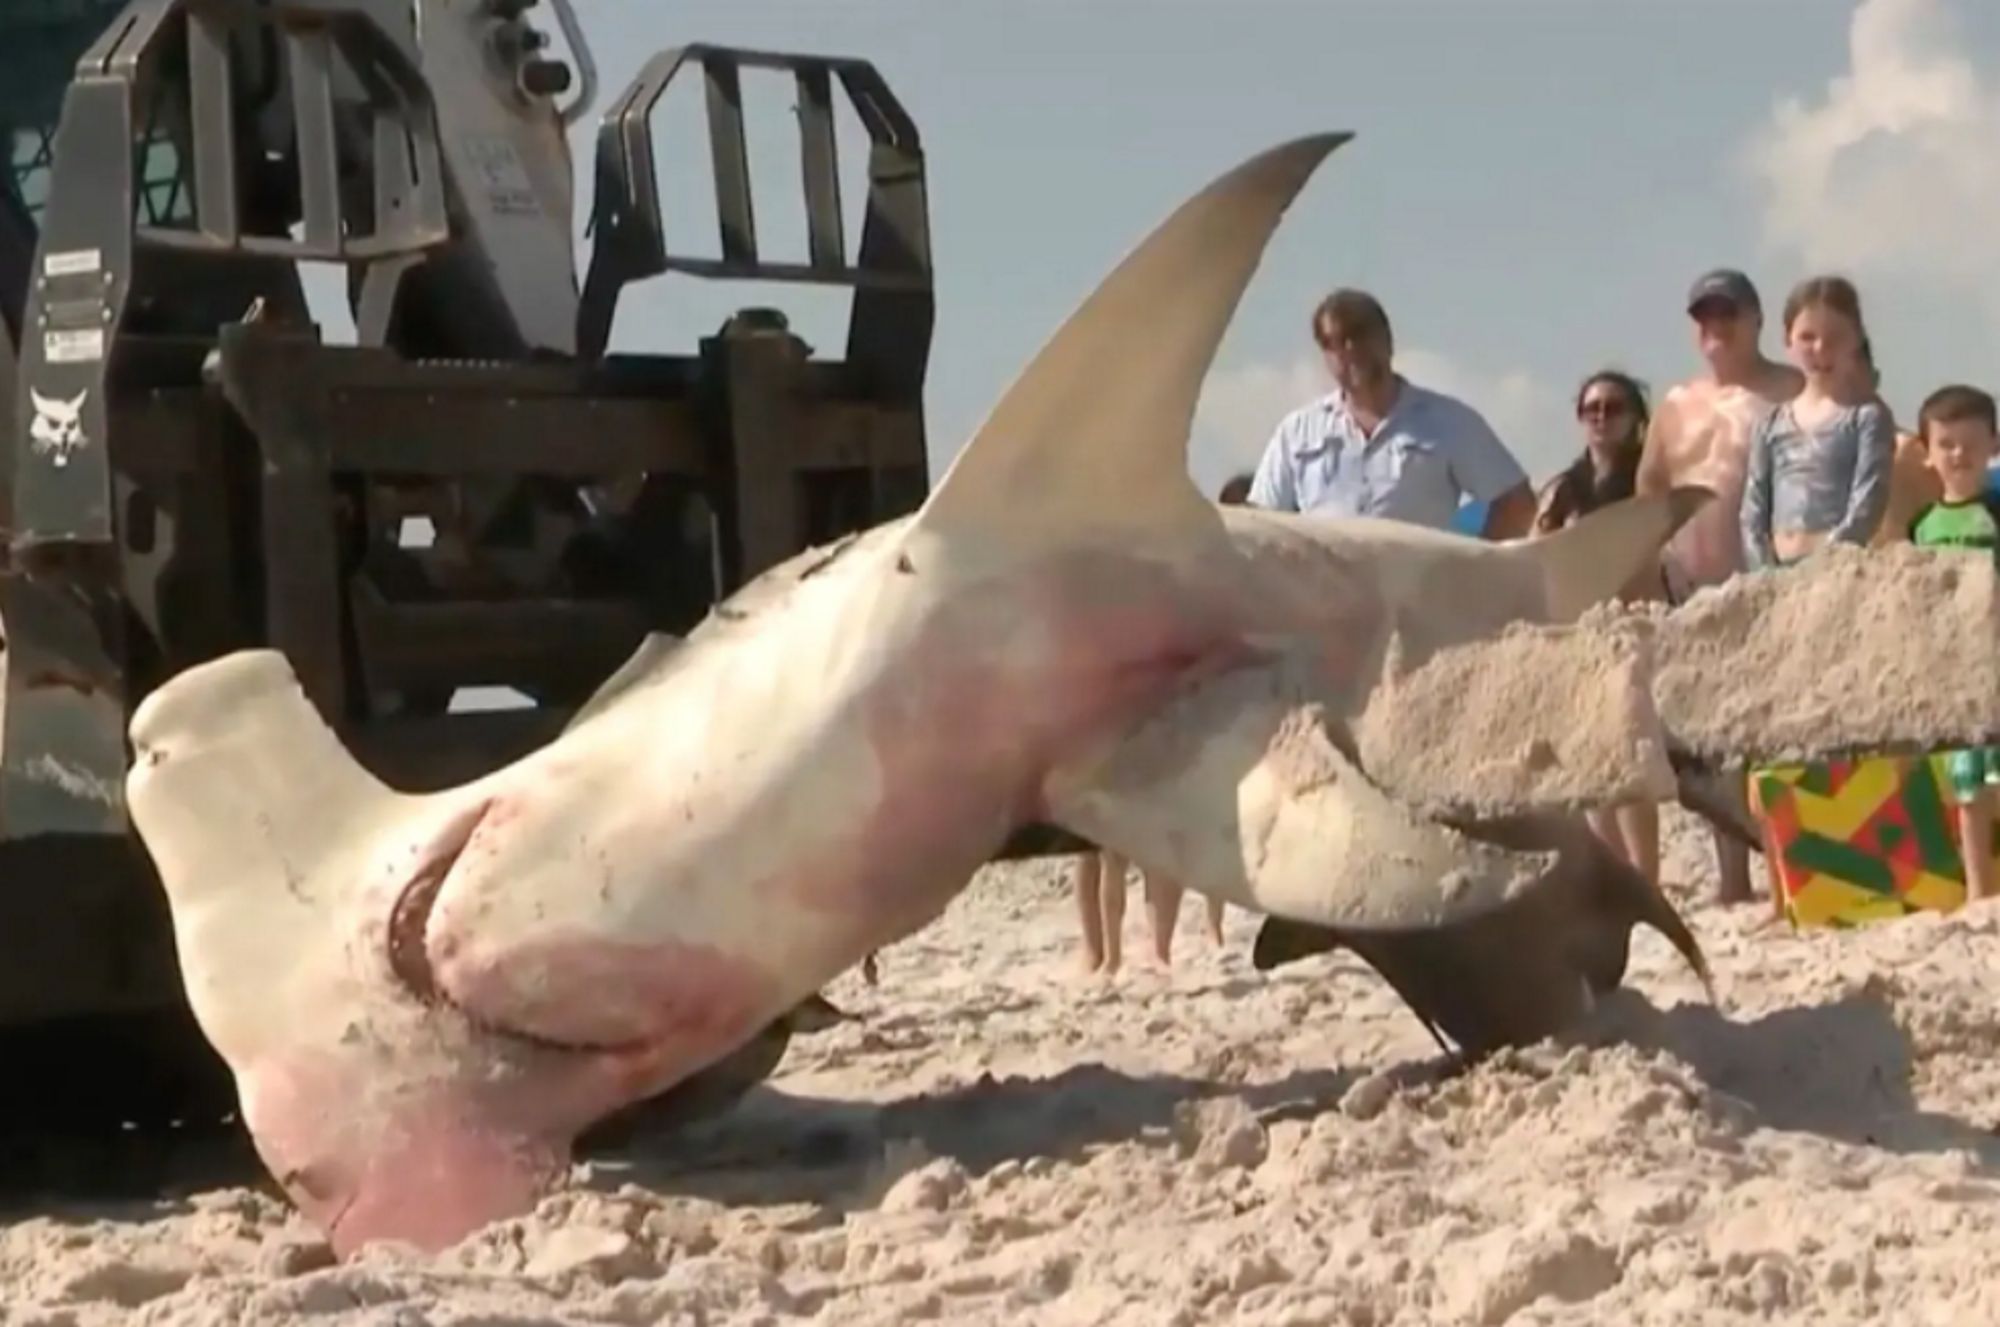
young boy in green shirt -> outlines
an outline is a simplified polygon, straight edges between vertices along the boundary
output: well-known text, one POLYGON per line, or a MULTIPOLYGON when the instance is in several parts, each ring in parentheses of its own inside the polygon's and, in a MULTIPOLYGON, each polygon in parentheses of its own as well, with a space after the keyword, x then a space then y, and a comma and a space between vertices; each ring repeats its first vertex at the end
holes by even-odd
MULTIPOLYGON (((1922 508, 1908 527, 1909 538, 1919 546, 1960 548, 2000 559, 2000 499, 1991 492, 1989 469, 2000 446, 2000 428, 1993 396, 1977 388, 1952 384, 1932 393, 1923 405, 1918 419, 1929 466, 1941 481, 1942 497, 1922 508)), ((1946 762, 1953 795, 1960 806, 1960 851, 1965 864, 1968 900, 1994 896, 1992 835, 1995 785, 2000 783, 2000 747, 1980 747, 1950 751, 1946 762)))

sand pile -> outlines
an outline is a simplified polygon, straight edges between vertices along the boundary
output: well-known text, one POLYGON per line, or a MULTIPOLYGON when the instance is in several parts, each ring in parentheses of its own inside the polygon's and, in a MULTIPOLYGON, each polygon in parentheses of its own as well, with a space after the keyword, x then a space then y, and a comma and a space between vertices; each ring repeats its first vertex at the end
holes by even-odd
POLYGON ((1675 781, 1653 696, 1649 629, 1628 617, 1597 615, 1576 626, 1514 624, 1493 637, 1447 647, 1406 669, 1399 658, 1401 641, 1392 641, 1383 677, 1354 725, 1362 765, 1371 777, 1409 804, 1438 814, 1507 814, 1524 809, 1571 808, 1674 796, 1675 781))
POLYGON ((1727 760, 1816 758, 1836 746, 1865 752, 1990 741, 2000 709, 2000 582, 1985 559, 1894 543, 1869 550, 1843 544, 1824 551, 1798 570, 1747 576, 1701 591, 1665 620, 1655 642, 1655 697, 1666 726, 1687 749, 1727 760), (1801 648, 1800 643, 1824 642, 1823 648, 1801 648))
POLYGON ((1394 641, 1381 679, 1353 724, 1363 765, 1376 781, 1410 803, 1436 811, 1499 814, 1525 808, 1594 805, 1635 797, 1673 797, 1668 747, 1721 761, 1815 759, 1847 751, 1888 752, 1974 744, 2000 735, 2000 579, 1983 560, 1901 544, 1881 549, 1832 548, 1803 570, 1743 577, 1701 592, 1670 614, 1663 605, 1607 605, 1589 610, 1574 624, 1514 623, 1490 636, 1403 658, 1394 641))
MULTIPOLYGON (((1699 1004, 1694 978, 1655 934, 1637 933, 1630 990, 1569 1038, 1441 1079, 1427 1038, 1376 976, 1341 954, 1258 975, 1247 965, 1252 919, 1232 913, 1224 951, 1207 944, 1188 901, 1174 972, 1149 967, 1140 907, 1131 908, 1127 971, 1111 982, 1076 975, 1074 910, 1052 865, 991 869, 939 925, 884 953, 879 989, 848 977, 830 993, 856 1020, 795 1043, 773 1084, 732 1116, 586 1164, 581 1187, 432 1261, 379 1253, 343 1268, 244 1172, 211 1174, 184 1200, 13 1212, 0 1230, 0 1321, 5 1327, 324 1324, 328 1327, 540 1327, 544 1324, 962 1323, 1131 1324, 1969 1323, 2000 1321, 2000 1282, 1988 1265, 2000 1238, 2000 1028, 1991 1015, 2000 957, 2000 908, 1812 937, 1759 928, 1763 907, 1718 910, 1680 895, 1717 971, 1727 1016, 1699 1004)), ((1706 836, 1669 813, 1669 878, 1706 874, 1706 836)))

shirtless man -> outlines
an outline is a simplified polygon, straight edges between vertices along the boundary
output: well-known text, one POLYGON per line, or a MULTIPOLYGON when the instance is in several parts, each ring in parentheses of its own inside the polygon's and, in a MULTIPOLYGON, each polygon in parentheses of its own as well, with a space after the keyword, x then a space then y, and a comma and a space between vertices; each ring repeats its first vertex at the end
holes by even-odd
MULTIPOLYGON (((1799 370, 1765 357, 1760 345, 1764 322, 1761 300, 1751 280, 1739 271, 1720 269, 1701 276, 1690 289, 1686 306, 1707 373, 1670 389, 1662 399, 1649 428, 1636 478, 1636 492, 1643 497, 1683 485, 1706 487, 1717 497, 1681 527, 1662 552, 1662 583, 1655 591, 1678 603, 1703 586, 1718 584, 1745 569, 1738 516, 1745 481, 1750 435, 1760 416, 1800 392, 1805 382, 1799 370)), ((1722 903, 1752 901, 1747 848, 1717 831, 1715 841, 1722 903)), ((1739 778, 1726 780, 1729 792, 1740 799, 1746 794, 1739 778)))
MULTIPOLYGON (((1924 508, 1942 497, 1941 483, 1931 465, 1921 432, 1908 431, 1898 427, 1892 471, 1890 498, 1882 519, 1870 543, 1877 547, 1906 540, 1910 524, 1924 508)), ((1868 339, 1863 337, 1861 370, 1868 374, 1871 388, 1879 393, 1881 375, 1874 361, 1868 339)))

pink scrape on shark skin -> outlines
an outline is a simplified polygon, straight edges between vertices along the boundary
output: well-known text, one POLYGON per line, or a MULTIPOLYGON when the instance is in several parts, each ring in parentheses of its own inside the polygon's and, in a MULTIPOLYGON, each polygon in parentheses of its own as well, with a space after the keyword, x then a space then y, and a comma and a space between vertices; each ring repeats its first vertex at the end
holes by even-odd
POLYGON ((246 1117, 264 1159, 308 1217, 325 1227, 341 1255, 375 1240, 401 1240, 432 1252, 495 1220, 521 1215, 565 1172, 574 1138, 595 1122, 704 1068, 753 1033, 774 998, 772 983, 753 967, 686 944, 625 945, 552 939, 530 949, 511 951, 503 968, 441 962, 434 970, 449 1004, 433 1004, 418 1018, 390 1016, 369 1032, 329 1047, 296 1047, 243 1068, 246 1117))
POLYGON ((507 1073, 450 1073, 450 1057, 444 1057, 434 1079, 413 1082, 408 1072, 391 1072, 373 1056, 301 1050, 294 1059, 258 1063, 244 1077, 245 1114, 261 1156, 304 1215, 325 1232, 337 1256, 346 1257, 369 1243, 402 1241, 427 1252, 439 1252, 490 1221, 527 1212, 566 1171, 569 1137, 562 1131, 535 1127, 534 1078, 507 1073))
POLYGON ((1091 551, 1052 558, 1034 576, 965 595, 938 611, 909 649, 907 663, 877 681, 862 698, 872 750, 886 785, 881 802, 840 844, 761 886, 761 892, 849 920, 919 919, 959 887, 1014 826, 1042 817, 1041 781, 1052 766, 1131 723, 1178 687, 1249 657, 1238 608, 1218 586, 1190 583, 1180 570, 1122 555, 1091 551))

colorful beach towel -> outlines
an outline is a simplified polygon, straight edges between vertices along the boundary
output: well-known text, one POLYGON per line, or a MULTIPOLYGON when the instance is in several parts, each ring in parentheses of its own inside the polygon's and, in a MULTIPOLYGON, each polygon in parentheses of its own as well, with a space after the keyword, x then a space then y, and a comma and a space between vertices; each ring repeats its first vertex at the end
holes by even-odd
POLYGON ((1927 757, 1884 757, 1756 768, 1751 773, 1751 795, 1764 831, 1765 849, 1777 866, 1789 917, 1795 926, 1848 927, 1901 917, 1915 911, 1952 911, 1965 901, 1964 867, 1958 848, 1958 808, 1949 801, 1944 754, 1927 757))

